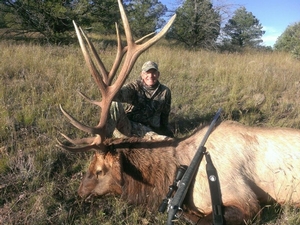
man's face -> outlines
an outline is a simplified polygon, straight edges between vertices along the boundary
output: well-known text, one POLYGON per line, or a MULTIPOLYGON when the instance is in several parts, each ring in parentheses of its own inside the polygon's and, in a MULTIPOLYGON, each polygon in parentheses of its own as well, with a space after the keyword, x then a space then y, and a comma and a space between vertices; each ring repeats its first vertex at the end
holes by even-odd
POLYGON ((152 86, 156 84, 158 80, 160 74, 159 71, 158 71, 154 69, 151 69, 147 71, 142 71, 141 76, 144 83, 148 86, 152 86))

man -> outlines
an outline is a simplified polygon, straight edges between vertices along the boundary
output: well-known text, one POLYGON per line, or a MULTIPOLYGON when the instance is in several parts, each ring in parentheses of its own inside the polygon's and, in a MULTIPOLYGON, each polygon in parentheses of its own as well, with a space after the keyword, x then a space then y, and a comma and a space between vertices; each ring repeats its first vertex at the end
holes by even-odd
POLYGON ((107 135, 111 137, 115 129, 126 136, 137 136, 144 137, 149 132, 154 132, 160 135, 171 137, 173 137, 173 134, 169 128, 169 116, 171 104, 171 92, 169 88, 159 82, 160 73, 158 69, 158 66, 155 62, 149 61, 142 66, 141 79, 124 85, 115 97, 110 110, 110 117, 107 124, 107 135))

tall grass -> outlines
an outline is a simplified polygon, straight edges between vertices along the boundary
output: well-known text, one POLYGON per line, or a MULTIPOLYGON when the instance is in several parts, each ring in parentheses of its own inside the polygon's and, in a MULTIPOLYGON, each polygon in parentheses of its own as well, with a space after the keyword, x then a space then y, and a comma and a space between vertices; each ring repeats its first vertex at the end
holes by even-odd
MULTIPOLYGON (((8 41, 1 41, 0 47, 0 155, 0 224, 165 224, 165 215, 156 215, 137 207, 130 206, 116 198, 93 199, 89 202, 83 202, 76 194, 82 172, 86 169, 91 154, 70 154, 57 148, 54 143, 61 130, 73 137, 81 137, 85 134, 71 126, 62 115, 57 105, 61 104, 79 120, 88 125, 96 125, 98 120, 98 109, 86 102, 77 93, 78 89, 94 99, 100 99, 99 92, 90 75, 77 45, 63 46, 44 46, 29 44, 18 44, 8 41)), ((223 120, 232 119, 252 126, 283 126, 300 128, 299 108, 300 80, 299 76, 300 62, 284 53, 249 52, 242 54, 225 54, 203 51, 190 52, 162 41, 140 56, 127 81, 138 79, 142 64, 149 59, 158 62, 161 73, 161 82, 169 86, 172 92, 172 109, 170 123, 177 136, 185 136, 201 123, 209 122, 219 107, 223 108, 223 120)), ((265 215, 259 224, 298 224, 300 219, 299 213, 287 207, 282 217, 274 217, 274 208, 265 208, 265 215)), ((101 43, 98 43, 100 55, 109 69, 115 57, 115 48, 101 49, 101 43)), ((186 224, 183 220, 179 224, 186 224)))

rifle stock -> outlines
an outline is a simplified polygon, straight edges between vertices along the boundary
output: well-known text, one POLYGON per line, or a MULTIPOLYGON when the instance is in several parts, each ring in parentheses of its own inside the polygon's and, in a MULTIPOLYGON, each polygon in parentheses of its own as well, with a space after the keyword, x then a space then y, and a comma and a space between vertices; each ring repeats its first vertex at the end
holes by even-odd
POLYGON ((173 225, 173 222, 178 211, 181 210, 181 206, 186 195, 190 185, 193 179, 202 159, 206 150, 204 146, 221 113, 222 109, 220 108, 217 112, 212 121, 200 145, 184 175, 183 176, 178 185, 178 188, 174 196, 170 202, 169 207, 168 214, 167 225, 173 225))

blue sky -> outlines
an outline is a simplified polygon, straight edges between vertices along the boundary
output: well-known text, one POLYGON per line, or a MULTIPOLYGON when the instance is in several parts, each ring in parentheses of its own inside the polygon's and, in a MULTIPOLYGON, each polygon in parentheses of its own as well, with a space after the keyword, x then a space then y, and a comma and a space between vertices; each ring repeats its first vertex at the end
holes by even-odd
MULTIPOLYGON (((220 5, 228 5, 234 10, 240 6, 244 6, 248 12, 252 12, 253 15, 259 20, 262 25, 265 32, 262 38, 265 46, 273 46, 277 39, 285 30, 288 26, 300 21, 300 0, 214 0, 213 2, 220 5)), ((173 8, 172 4, 180 2, 177 0, 161 0, 161 2, 171 9, 173 8)))

